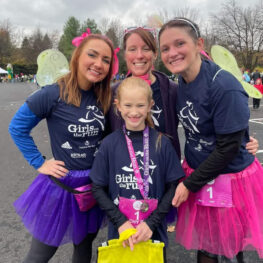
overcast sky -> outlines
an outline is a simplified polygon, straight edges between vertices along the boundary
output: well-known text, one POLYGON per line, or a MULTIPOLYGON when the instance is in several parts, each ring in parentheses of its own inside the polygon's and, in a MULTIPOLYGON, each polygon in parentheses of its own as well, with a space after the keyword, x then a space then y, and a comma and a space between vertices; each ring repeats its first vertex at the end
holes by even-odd
MULTIPOLYGON (((201 16, 206 17, 208 13, 219 10, 221 4, 227 1, 225 0, 154 0, 10 0, 0 0, 0 22, 4 22, 7 18, 13 27, 19 27, 27 33, 39 27, 44 33, 50 33, 54 30, 63 31, 63 27, 70 16, 75 16, 81 23, 88 18, 93 19, 98 23, 103 17, 110 18, 119 18, 123 23, 126 26, 136 25, 136 21, 143 21, 143 18, 152 13, 157 13, 161 10, 167 10, 170 15, 178 8, 183 8, 190 7, 198 9, 201 16)), ((261 0, 236 0, 239 5, 246 8, 248 4, 252 5, 259 2, 261 0)))

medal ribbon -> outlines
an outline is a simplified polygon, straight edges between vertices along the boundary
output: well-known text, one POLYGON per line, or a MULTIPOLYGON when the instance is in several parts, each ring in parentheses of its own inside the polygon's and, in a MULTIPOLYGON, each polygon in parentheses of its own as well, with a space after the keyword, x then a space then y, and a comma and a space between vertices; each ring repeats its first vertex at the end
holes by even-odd
POLYGON ((127 136, 125 131, 125 127, 123 127, 123 129, 125 136, 129 153, 129 154, 134 172, 134 174, 137 180, 138 187, 144 199, 148 199, 149 189, 149 128, 147 125, 143 132, 143 144, 144 158, 143 156, 144 164, 144 177, 142 178, 139 168, 139 167, 134 150, 131 139, 127 136))

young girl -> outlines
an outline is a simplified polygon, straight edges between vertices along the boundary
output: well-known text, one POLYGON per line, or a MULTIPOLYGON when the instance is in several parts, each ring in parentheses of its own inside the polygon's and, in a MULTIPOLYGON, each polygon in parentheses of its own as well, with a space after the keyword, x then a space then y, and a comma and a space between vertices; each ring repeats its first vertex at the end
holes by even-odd
POLYGON ((81 211, 72 193, 64 187, 75 188, 90 184, 89 172, 93 162, 94 156, 105 131, 105 121, 104 114, 108 111, 111 100, 110 82, 112 74, 114 49, 111 42, 107 37, 92 34, 86 37, 79 37, 77 47, 73 53, 70 65, 70 72, 54 84, 43 87, 28 98, 15 115, 10 124, 9 131, 14 141, 28 162, 40 173, 28 189, 15 203, 16 211, 21 217, 26 227, 33 237, 30 250, 26 258, 23 262, 28 263, 40 263, 48 262, 54 254, 59 246, 65 243, 72 242, 74 246, 73 263, 91 262, 92 243, 100 227, 103 216, 102 211, 96 206, 85 212, 81 211), (42 119, 46 119, 50 137, 52 153, 55 159, 45 160, 30 135, 31 131, 42 119))
POLYGON ((95 158, 90 175, 93 182, 93 194, 99 205, 107 214, 110 220, 109 227, 109 239, 118 238, 118 234, 128 228, 137 228, 137 233, 129 239, 129 245, 132 247, 134 243, 145 241, 151 238, 165 242, 167 245, 167 232, 165 217, 171 206, 171 202, 178 179, 184 176, 181 166, 176 153, 170 141, 167 137, 163 136, 153 129, 150 111, 153 104, 151 87, 144 80, 135 77, 131 77, 124 80, 118 88, 115 103, 125 123, 123 127, 105 138, 103 141, 95 158))
POLYGON ((176 105, 177 114, 184 128, 186 137, 185 150, 185 160, 183 165, 187 178, 178 185, 173 201, 174 206, 179 207, 176 231, 176 240, 189 249, 198 249, 198 262, 218 262, 217 255, 225 255, 228 263, 236 255, 238 262, 243 262, 243 255, 241 251, 255 249, 258 253, 263 258, 263 226, 262 222, 263 210, 263 170, 258 160, 246 150, 245 145, 249 141, 248 124, 249 118, 248 97, 238 80, 229 73, 221 69, 211 61, 201 59, 200 53, 203 49, 203 42, 197 25, 188 19, 182 18, 176 18, 163 25, 159 33, 161 58, 168 70, 175 74, 180 74, 177 100, 176 105))

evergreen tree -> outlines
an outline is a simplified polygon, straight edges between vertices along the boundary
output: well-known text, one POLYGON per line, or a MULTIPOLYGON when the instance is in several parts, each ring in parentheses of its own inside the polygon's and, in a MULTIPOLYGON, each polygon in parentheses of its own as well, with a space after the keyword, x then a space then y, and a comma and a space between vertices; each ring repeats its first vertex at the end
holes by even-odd
POLYGON ((42 45, 45 51, 46 48, 47 49, 51 49, 53 45, 52 46, 52 42, 48 34, 46 33, 44 36, 43 40, 42 41, 42 45))
POLYGON ((80 35, 80 24, 78 20, 75 17, 71 16, 67 21, 64 27, 64 31, 62 36, 61 37, 59 42, 58 49, 66 56, 68 60, 70 60, 74 47, 72 44, 72 39, 79 35, 80 35))
POLYGON ((97 25, 94 19, 89 19, 89 18, 85 21, 84 21, 81 27, 80 33, 86 32, 86 29, 89 28, 90 28, 91 32, 91 33, 96 34, 101 34, 101 31, 99 30, 97 25))
POLYGON ((25 64, 29 64, 31 63, 32 47, 30 44, 29 39, 27 37, 23 37, 25 38, 23 39, 20 51, 21 57, 22 57, 25 64))

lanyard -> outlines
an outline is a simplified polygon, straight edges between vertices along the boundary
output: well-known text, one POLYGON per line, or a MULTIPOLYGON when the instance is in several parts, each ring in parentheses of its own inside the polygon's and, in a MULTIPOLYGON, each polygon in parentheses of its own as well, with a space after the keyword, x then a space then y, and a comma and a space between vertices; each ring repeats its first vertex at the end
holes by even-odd
POLYGON ((143 144, 144 158, 143 156, 144 164, 144 178, 142 178, 139 168, 139 167, 134 150, 131 139, 127 136, 125 131, 125 127, 123 127, 123 129, 125 136, 129 153, 129 154, 134 172, 134 174, 137 180, 138 187, 144 199, 148 198, 149 190, 149 128, 147 125, 143 132, 143 144))

